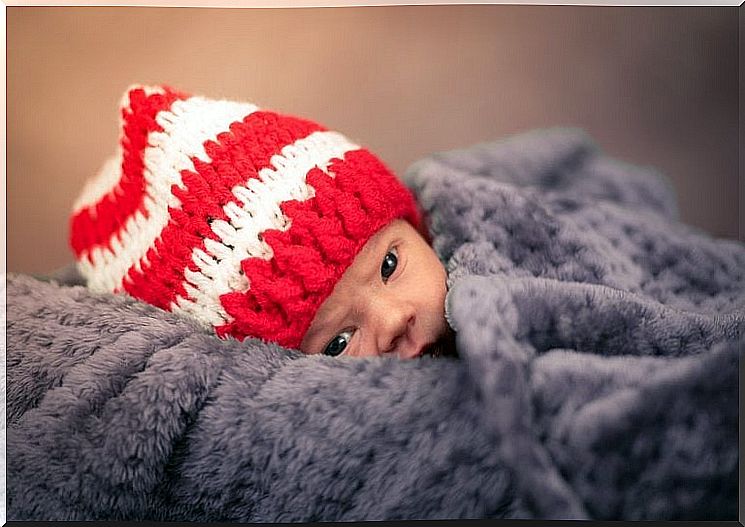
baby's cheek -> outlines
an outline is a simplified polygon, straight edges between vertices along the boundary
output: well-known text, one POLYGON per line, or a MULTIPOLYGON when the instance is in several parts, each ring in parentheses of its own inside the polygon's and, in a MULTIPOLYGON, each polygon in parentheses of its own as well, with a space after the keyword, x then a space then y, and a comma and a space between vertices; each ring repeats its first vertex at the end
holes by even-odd
POLYGON ((426 281, 425 288, 423 292, 426 296, 427 300, 425 307, 427 313, 426 318, 431 326, 437 329, 438 333, 446 327, 445 310, 445 300, 447 291, 446 280, 446 275, 443 268, 439 269, 435 268, 431 270, 430 279, 426 281))

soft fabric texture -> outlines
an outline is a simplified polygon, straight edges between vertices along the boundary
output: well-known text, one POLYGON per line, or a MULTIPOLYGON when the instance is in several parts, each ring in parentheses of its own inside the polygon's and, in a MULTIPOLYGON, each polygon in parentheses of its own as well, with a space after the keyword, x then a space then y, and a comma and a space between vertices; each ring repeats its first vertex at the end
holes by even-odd
POLYGON ((88 183, 74 205, 70 223, 70 242, 79 268, 91 290, 102 292, 124 292, 151 304, 192 318, 221 335, 242 339, 251 336, 297 349, 316 313, 368 239, 394 219, 404 218, 418 228, 419 216, 412 195, 379 159, 341 134, 309 120, 260 109, 254 104, 188 95, 166 86, 131 86, 121 100, 120 141, 116 152, 88 183))
POLYGON ((47 282, 16 274, 8 277, 8 519, 132 519, 259 522, 465 518, 737 519, 738 368, 745 326, 745 249, 740 242, 715 239, 678 222, 671 188, 654 172, 613 161, 602 154, 581 132, 564 129, 533 132, 506 140, 428 157, 412 166, 404 177, 425 210, 435 248, 449 268, 448 319, 456 330, 459 357, 408 361, 308 356, 255 340, 221 340, 194 322, 126 297, 93 293, 71 283, 69 275, 47 282))

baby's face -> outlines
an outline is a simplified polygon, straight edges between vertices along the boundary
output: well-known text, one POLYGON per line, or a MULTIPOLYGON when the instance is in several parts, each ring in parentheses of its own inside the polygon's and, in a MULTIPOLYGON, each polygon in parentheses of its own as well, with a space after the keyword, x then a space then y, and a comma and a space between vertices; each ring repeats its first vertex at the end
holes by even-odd
POLYGON ((387 354, 406 359, 420 356, 431 345, 446 336, 448 328, 444 315, 446 289, 446 271, 435 253, 419 233, 408 222, 396 220, 374 235, 364 246, 316 314, 300 346, 303 352, 309 354, 323 353, 328 355, 375 356, 387 354))

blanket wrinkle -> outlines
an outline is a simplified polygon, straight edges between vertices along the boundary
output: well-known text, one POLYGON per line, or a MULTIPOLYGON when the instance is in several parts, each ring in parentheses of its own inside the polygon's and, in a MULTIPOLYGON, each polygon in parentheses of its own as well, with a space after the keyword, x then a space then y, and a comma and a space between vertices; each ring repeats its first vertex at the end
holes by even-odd
MULTIPOLYGON (((644 385, 623 378, 630 367, 643 374, 651 359, 671 377, 652 377, 664 395, 677 394, 678 399, 721 418, 708 433, 728 435, 737 424, 736 406, 718 407, 714 395, 707 395, 702 404, 685 391, 684 370, 675 366, 690 357, 691 376, 703 382, 706 359, 719 361, 722 368, 731 368, 724 357, 714 352, 720 345, 733 349, 745 332, 745 251, 741 242, 712 238, 677 221, 677 208, 669 182, 652 170, 636 167, 605 157, 576 131, 557 129, 526 134, 498 142, 432 156, 416 163, 406 174, 407 182, 418 194, 433 234, 433 245, 449 267, 448 320, 459 333, 459 352, 468 361, 479 361, 469 371, 485 393, 499 393, 498 384, 513 386, 514 398, 499 406, 499 417, 491 419, 513 436, 520 420, 512 412, 535 410, 530 432, 547 447, 558 473, 587 506, 592 517, 682 517, 694 510, 703 518, 712 519, 734 514, 733 502, 721 509, 710 504, 724 500, 712 490, 683 505, 686 487, 679 478, 677 490, 658 475, 669 474, 673 466, 660 447, 665 430, 643 437, 659 452, 654 463, 613 466, 591 493, 576 477, 580 459, 592 460, 592 466, 605 467, 615 457, 612 447, 604 456, 588 446, 571 450, 551 433, 572 428, 572 416, 591 401, 612 401, 643 416, 654 414, 653 407, 645 408, 644 385), (642 469, 656 477, 653 491, 668 497, 669 507, 633 500, 622 506, 628 496, 643 496, 632 474, 640 474, 642 469), (557 369, 542 370, 541 358, 563 348, 575 354, 565 356, 575 381, 565 390, 557 369), (518 405, 524 383, 508 383, 503 379, 516 371, 513 348, 521 348, 523 369, 534 404, 518 405), (580 375, 589 353, 605 364, 605 384, 580 375), (530 160, 535 140, 557 154, 551 167, 542 166, 541 148, 536 161, 530 160), (538 387, 567 395, 550 405, 538 387), (486 363, 478 350, 488 350, 493 363, 486 363), (614 358, 623 358, 623 363, 607 363, 614 358)), ((730 448, 721 443, 715 448, 704 448, 705 455, 722 460, 719 473, 730 485, 736 475, 730 448)), ((520 466, 515 478, 528 482, 539 469, 514 456, 508 466, 520 466)), ((611 421, 598 412, 587 419, 597 435, 611 430, 611 421)), ((561 517, 552 506, 530 502, 537 517, 561 517)), ((730 377, 721 390, 726 393, 737 392, 737 379, 730 377)), ((629 436, 637 435, 618 413, 613 413, 629 436)), ((692 437, 680 437, 684 444, 694 443, 703 431, 695 430, 692 437)), ((673 428, 686 411, 682 410, 672 419, 666 418, 673 428)), ((695 487, 706 477, 685 483, 695 487)), ((654 420, 646 420, 647 428, 654 428, 654 420)))
POLYGON ((518 314, 505 291, 499 289, 492 297, 485 297, 484 292, 490 282, 479 284, 482 280, 474 279, 449 294, 448 302, 451 306, 451 316, 457 320, 469 315, 462 312, 472 305, 490 306, 490 312, 500 312, 499 323, 488 324, 485 316, 473 318, 472 327, 468 330, 460 329, 457 336, 459 349, 466 350, 471 374, 484 394, 483 399, 489 403, 484 413, 490 426, 498 436, 511 438, 499 444, 501 453, 515 472, 529 473, 531 477, 517 477, 529 506, 533 508, 537 517, 553 517, 557 519, 589 519, 581 501, 568 486, 551 462, 547 453, 531 432, 533 426, 532 409, 528 386, 530 350, 518 345, 514 338, 518 314), (502 342, 498 348, 492 345, 495 337, 502 342), (470 302, 458 300, 466 296, 470 302), (561 515, 556 516, 556 511, 562 511, 561 515))
POLYGON ((637 167, 608 157, 579 129, 535 130, 500 141, 434 154, 414 163, 402 177, 422 206, 435 250, 448 271, 447 321, 455 330, 459 357, 407 361, 309 356, 257 340, 221 340, 190 321, 123 296, 94 294, 82 287, 74 269, 66 267, 41 280, 18 274, 7 275, 8 517, 14 520, 119 520, 279 522, 508 518, 619 520, 717 520, 737 518, 738 464, 738 370, 745 343, 745 246, 739 241, 715 239, 680 222, 672 186, 652 168, 637 167))

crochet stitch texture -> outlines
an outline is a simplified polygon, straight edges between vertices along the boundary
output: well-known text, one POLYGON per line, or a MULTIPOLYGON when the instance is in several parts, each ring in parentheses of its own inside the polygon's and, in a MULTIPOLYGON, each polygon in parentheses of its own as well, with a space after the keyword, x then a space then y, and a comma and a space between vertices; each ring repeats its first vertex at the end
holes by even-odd
POLYGON ((122 99, 120 147, 85 188, 73 207, 69 237, 79 268, 91 289, 103 292, 123 292, 164 309, 185 315, 213 327, 221 337, 255 337, 289 347, 298 347, 315 314, 368 239, 393 220, 402 217, 418 228, 421 220, 412 195, 380 160, 342 135, 311 121, 260 109, 253 104, 191 96, 168 87, 132 86, 122 99))

